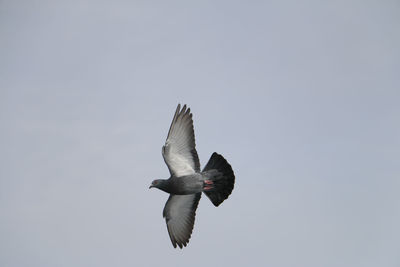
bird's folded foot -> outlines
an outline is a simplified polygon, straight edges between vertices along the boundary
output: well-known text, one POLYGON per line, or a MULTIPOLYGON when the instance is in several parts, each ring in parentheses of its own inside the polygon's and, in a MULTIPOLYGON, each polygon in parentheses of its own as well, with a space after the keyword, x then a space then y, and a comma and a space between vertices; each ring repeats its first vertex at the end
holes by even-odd
POLYGON ((204 180, 204 183, 203 190, 207 191, 212 189, 214 188, 213 184, 214 184, 212 180, 204 180))

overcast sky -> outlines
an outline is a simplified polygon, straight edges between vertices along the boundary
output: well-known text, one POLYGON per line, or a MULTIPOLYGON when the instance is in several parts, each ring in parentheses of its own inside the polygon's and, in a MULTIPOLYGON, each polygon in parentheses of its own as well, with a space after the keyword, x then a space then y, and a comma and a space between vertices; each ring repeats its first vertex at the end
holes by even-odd
POLYGON ((400 266, 400 5, 398 1, 127 1, 36 1, 0 0, 0 267, 171 266, 259 266, 292 267, 348 266, 353 267, 400 266), (200 202, 193 234, 188 247, 182 250, 172 248, 161 212, 168 195, 161 191, 148 188, 152 180, 170 176, 160 153, 177 103, 188 104, 193 111, 197 148, 203 167, 214 150, 222 154, 232 165, 236 175, 235 189, 229 199, 216 209, 205 196, 200 202))

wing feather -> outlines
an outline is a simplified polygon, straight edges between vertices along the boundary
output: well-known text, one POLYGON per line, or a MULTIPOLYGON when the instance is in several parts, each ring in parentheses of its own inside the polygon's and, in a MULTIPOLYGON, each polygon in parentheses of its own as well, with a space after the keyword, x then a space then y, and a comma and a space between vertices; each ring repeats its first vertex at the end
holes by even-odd
POLYGON ((178 177, 195 173, 200 171, 200 165, 198 155, 195 146, 195 140, 192 116, 190 112, 190 108, 187 108, 185 104, 181 110, 180 107, 180 103, 177 108, 171 124, 165 144, 162 149, 162 154, 171 174, 178 177))
POLYGON ((167 228, 172 244, 175 248, 178 246, 181 248, 187 245, 192 233, 195 220, 196 211, 199 201, 201 197, 201 192, 196 194, 188 195, 173 195, 171 194, 164 207, 163 216, 166 220, 167 228))

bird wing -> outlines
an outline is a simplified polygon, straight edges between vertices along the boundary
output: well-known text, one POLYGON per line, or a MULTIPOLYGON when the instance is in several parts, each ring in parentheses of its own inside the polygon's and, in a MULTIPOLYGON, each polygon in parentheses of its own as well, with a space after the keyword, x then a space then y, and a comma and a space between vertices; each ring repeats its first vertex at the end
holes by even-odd
POLYGON ((196 211, 199 201, 201 197, 201 193, 195 193, 197 194, 185 195, 175 195, 171 194, 165 205, 163 212, 163 217, 165 218, 169 235, 173 246, 176 248, 178 244, 180 248, 187 245, 191 236, 195 220, 196 211))
POLYGON ((192 116, 190 112, 190 108, 186 109, 186 105, 183 106, 182 111, 180 108, 180 103, 177 108, 171 124, 165 144, 162 149, 162 154, 172 176, 182 176, 192 174, 200 171, 200 164, 197 152, 195 148, 195 140, 192 116))

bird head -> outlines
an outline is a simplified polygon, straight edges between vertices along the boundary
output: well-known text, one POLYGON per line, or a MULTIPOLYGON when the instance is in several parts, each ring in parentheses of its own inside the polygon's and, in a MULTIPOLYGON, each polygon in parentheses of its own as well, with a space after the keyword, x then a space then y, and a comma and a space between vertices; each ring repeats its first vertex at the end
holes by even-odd
POLYGON ((149 189, 154 187, 158 187, 160 183, 160 180, 158 179, 154 180, 153 180, 149 188, 149 189))

